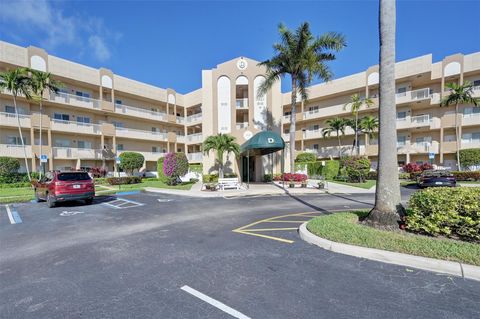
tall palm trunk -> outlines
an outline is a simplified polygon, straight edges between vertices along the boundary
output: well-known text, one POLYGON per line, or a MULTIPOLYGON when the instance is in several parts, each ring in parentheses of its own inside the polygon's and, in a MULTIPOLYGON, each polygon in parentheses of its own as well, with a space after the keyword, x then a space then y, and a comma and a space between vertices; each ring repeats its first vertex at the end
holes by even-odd
POLYGON ((296 100, 297 92, 296 79, 293 75, 292 78, 292 84, 291 103, 292 107, 291 112, 290 138, 290 171, 291 173, 295 173, 295 167, 294 163, 295 157, 295 142, 296 120, 296 100))
POLYGON ((219 178, 224 178, 223 163, 223 152, 217 151, 218 153, 219 170, 219 178))
POLYGON ((337 136, 339 148, 339 160, 340 160, 342 156, 341 143, 340 135, 340 131, 337 131, 337 136))
POLYGON ((27 174, 29 181, 31 181, 30 171, 29 170, 27 157, 26 148, 23 137, 22 131, 21 124, 18 111, 16 100, 16 96, 14 93, 13 98, 14 106, 16 115, 19 133, 20 139, 24 154, 24 158, 27 174))
POLYGON ((460 148, 461 146, 460 141, 460 137, 458 121, 458 107, 459 103, 457 102, 455 105, 455 121, 456 139, 456 151, 457 163, 457 167, 458 171, 461 171, 460 154, 460 148))
POLYGON ((358 110, 355 115, 355 143, 356 155, 359 156, 359 151, 358 134, 358 110))
POLYGON ((403 208, 401 204, 400 188, 398 176, 397 153, 396 147, 397 135, 395 123, 396 123, 395 84, 395 40, 396 6, 395 1, 391 0, 380 0, 379 20, 380 42, 380 85, 379 130, 379 134, 378 177, 375 198, 375 205, 367 218, 366 222, 376 225, 385 226, 389 228, 398 228, 399 214, 403 214, 403 208))

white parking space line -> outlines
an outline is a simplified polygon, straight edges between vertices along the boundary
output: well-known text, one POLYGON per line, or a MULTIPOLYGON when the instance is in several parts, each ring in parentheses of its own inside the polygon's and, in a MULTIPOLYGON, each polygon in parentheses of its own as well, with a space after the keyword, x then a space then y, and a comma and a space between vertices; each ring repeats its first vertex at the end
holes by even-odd
POLYGON ((117 199, 109 202, 105 202, 101 204, 106 205, 116 209, 122 209, 131 208, 139 206, 143 206, 145 204, 134 201, 121 198, 122 199, 117 199))
POLYGON ((6 205, 7 214, 11 224, 17 224, 22 223, 22 218, 21 220, 20 216, 14 207, 10 207, 10 205, 6 205))
POLYGON ((235 318, 244 319, 250 319, 250 317, 246 316, 243 314, 230 307, 194 289, 186 285, 184 285, 181 289, 202 300, 219 309, 235 318))

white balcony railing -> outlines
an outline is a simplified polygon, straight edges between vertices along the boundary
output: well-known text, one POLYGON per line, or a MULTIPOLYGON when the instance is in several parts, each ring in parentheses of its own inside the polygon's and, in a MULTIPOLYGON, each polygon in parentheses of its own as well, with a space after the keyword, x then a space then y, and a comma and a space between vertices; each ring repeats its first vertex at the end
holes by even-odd
MULTIPOLYGON (((0 153, 3 156, 18 158, 23 158, 24 156, 24 150, 22 146, 23 145, 2 144, 0 144, 0 153)), ((30 158, 32 157, 32 150, 31 145, 25 145, 25 149, 27 154, 27 157, 30 158)))
MULTIPOLYGON (((159 158, 164 157, 166 153, 161 152, 157 152, 139 151, 133 150, 130 152, 134 152, 139 153, 143 155, 145 159, 145 161, 158 161, 159 158)), ((118 152, 118 155, 124 152, 130 151, 128 150, 123 150, 118 152)))
POLYGON ((202 113, 198 113, 187 117, 186 120, 187 123, 193 123, 200 122, 202 119, 202 113))
POLYGON ((52 147, 53 154, 53 158, 62 159, 102 159, 102 151, 99 149, 76 148, 67 147, 52 147))
POLYGON ((412 145, 411 153, 433 153, 437 154, 439 150, 439 144, 436 140, 431 142, 416 142, 410 145, 412 145))
MULTIPOLYGON (((305 150, 306 152, 310 152, 316 154, 319 158, 337 157, 339 156, 339 152, 340 150, 342 156, 348 155, 350 154, 352 150, 352 146, 330 146, 328 147, 321 147, 317 149, 312 149, 306 148, 305 150)), ((360 155, 365 155, 365 151, 366 149, 364 145, 360 145, 359 150, 360 155)))
POLYGON ((244 98, 242 99, 236 99, 236 108, 239 109, 247 109, 248 107, 248 98, 244 98))
POLYGON ((187 154, 187 158, 189 162, 201 162, 203 158, 201 151, 196 153, 189 153, 187 154))
POLYGON ((176 119, 176 123, 182 124, 185 123, 185 118, 183 117, 177 116, 176 119))
POLYGON ((474 113, 476 114, 471 114, 465 115, 464 113, 462 121, 462 125, 480 125, 480 113, 474 113))
POLYGON ((184 143, 185 143, 186 139, 185 135, 181 135, 177 134, 176 137, 177 142, 184 143))
POLYGON ((480 85, 476 85, 478 86, 474 86, 472 87, 473 91, 473 95, 476 96, 480 96, 480 85))
POLYGON ((86 108, 93 109, 100 109, 100 100, 95 99, 91 98, 64 93, 63 92, 55 93, 51 92, 53 93, 50 93, 50 100, 59 103, 67 104, 86 108))
POLYGON ((415 90, 412 91, 408 91, 396 94, 396 103, 403 103, 428 99, 432 98, 431 97, 431 89, 429 88, 424 88, 415 90))
POLYGON ((132 116, 145 118, 158 120, 161 121, 166 121, 167 119, 167 114, 165 113, 150 110, 131 106, 120 104, 115 104, 115 112, 117 113, 124 114, 132 116))
POLYGON ((202 133, 198 133, 194 134, 191 134, 187 135, 187 142, 202 142, 203 138, 203 137, 202 133))
POLYGON ((284 133, 283 132, 282 137, 285 142, 289 142, 290 140, 290 133, 284 133))
POLYGON ((236 123, 236 128, 239 129, 243 129, 248 127, 248 122, 243 122, 241 123, 236 123))
MULTIPOLYGON (((12 126, 17 127, 18 123, 17 118, 15 113, 0 112, 0 124, 3 126, 12 126)), ((19 114, 20 125, 23 127, 28 128, 31 126, 30 115, 19 114)))
POLYGON ((117 127, 116 130, 116 136, 121 137, 140 139, 159 140, 163 141, 167 140, 167 133, 151 131, 141 130, 129 128, 125 128, 117 127))
POLYGON ((321 138, 322 136, 322 129, 318 129, 316 130, 307 130, 303 132, 303 135, 304 139, 308 139, 321 138))
POLYGON ((411 123, 415 125, 413 126, 417 126, 430 125, 431 120, 432 120, 429 114, 427 114, 423 115, 415 116, 411 117, 411 123))
POLYGON ((62 131, 78 133, 91 134, 101 134, 101 126, 98 124, 86 123, 71 121, 53 119, 51 122, 51 129, 55 131, 62 131))

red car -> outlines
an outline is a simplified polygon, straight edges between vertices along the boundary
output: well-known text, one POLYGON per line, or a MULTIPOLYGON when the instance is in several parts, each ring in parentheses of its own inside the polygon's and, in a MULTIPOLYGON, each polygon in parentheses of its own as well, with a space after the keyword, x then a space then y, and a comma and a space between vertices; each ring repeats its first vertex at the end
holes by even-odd
POLYGON ((61 202, 77 200, 84 200, 86 204, 91 204, 95 195, 94 180, 85 172, 62 172, 55 171, 51 172, 47 172, 42 178, 42 179, 34 184, 36 201, 47 201, 48 207, 54 207, 57 202, 61 202))

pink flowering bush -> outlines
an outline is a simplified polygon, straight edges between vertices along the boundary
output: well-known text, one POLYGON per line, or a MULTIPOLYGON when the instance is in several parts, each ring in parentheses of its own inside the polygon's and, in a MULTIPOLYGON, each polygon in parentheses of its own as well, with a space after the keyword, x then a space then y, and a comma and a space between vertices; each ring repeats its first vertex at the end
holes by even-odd
POLYGON ((171 185, 175 185, 179 179, 179 177, 184 176, 188 171, 188 161, 186 155, 183 153, 166 153, 163 163, 163 172, 167 179, 167 184, 171 185))

